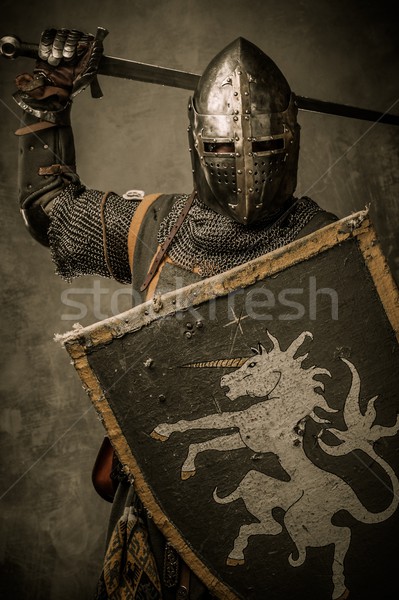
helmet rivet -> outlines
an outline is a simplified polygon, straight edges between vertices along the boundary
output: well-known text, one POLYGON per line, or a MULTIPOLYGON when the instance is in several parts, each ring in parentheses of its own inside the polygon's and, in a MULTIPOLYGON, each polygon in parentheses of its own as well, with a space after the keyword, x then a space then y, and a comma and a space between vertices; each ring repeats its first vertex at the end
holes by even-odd
POLYGON ((248 109, 246 110, 245 111, 246 114, 250 114, 250 112, 248 109))
POLYGON ((249 95, 249 92, 245 92, 244 95, 247 96, 249 95))
POLYGON ((238 117, 236 116, 234 116, 233 119, 234 121, 238 121, 238 117))
POLYGON ((238 92, 234 92, 234 96, 238 96, 238 92))
POLYGON ((235 138, 235 141, 239 141, 239 137, 237 135, 235 138))
POLYGON ((253 154, 254 153, 250 152, 249 151, 248 156, 253 156, 253 154))
POLYGON ((237 190, 237 193, 241 193, 242 191, 239 187, 237 190))
POLYGON ((237 170, 237 173, 240 174, 242 173, 242 170, 238 169, 240 170, 237 170))
POLYGON ((247 116, 243 117, 246 119, 244 120, 249 120, 249 117, 247 116))
POLYGON ((253 188, 249 188, 249 192, 253 192, 253 188))
POLYGON ((235 156, 238 157, 240 156, 240 153, 236 152, 238 153, 235 153, 235 156))
POLYGON ((237 72, 239 76, 240 75, 242 74, 242 71, 239 71, 237 72))
POLYGON ((254 172, 251 170, 248 171, 250 175, 251 174, 254 172))

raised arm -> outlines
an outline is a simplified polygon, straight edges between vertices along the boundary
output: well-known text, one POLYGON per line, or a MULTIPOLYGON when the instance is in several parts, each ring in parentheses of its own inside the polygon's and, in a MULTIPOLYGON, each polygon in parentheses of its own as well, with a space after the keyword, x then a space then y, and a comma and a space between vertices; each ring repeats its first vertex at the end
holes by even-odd
POLYGON ((21 210, 25 223, 33 237, 41 243, 50 247, 58 274, 68 279, 81 275, 96 274, 114 278, 123 283, 131 282, 127 245, 127 234, 138 202, 110 193, 106 195, 100 191, 88 189, 82 184, 76 172, 74 140, 70 120, 71 107, 74 97, 94 80, 98 63, 102 53, 102 42, 91 35, 74 30, 50 30, 43 32, 39 47, 39 58, 32 74, 20 74, 16 80, 18 90, 13 97, 24 112, 21 128, 16 132, 19 138, 19 198, 21 210))

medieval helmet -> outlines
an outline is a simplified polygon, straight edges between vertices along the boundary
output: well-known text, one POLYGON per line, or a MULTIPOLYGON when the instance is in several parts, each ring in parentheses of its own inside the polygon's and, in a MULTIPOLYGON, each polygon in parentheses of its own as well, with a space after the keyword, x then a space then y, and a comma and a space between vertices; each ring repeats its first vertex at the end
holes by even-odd
POLYGON ((277 214, 294 192, 296 184, 299 144, 299 129, 295 99, 285 78, 274 62, 255 45, 240 37, 223 49, 210 63, 202 75, 188 108, 190 124, 188 128, 194 180, 194 184, 199 196, 210 208, 243 224, 250 224, 277 214))

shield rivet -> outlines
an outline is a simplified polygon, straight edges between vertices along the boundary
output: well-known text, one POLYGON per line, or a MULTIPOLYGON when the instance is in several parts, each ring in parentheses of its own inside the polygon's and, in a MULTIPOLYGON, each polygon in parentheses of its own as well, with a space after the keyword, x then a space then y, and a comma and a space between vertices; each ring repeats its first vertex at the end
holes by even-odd
POLYGON ((159 394, 158 398, 160 402, 165 402, 166 400, 166 398, 164 394, 159 394))
POLYGON ((185 335, 187 338, 191 338, 192 337, 192 333, 190 331, 186 331, 185 334, 185 335))

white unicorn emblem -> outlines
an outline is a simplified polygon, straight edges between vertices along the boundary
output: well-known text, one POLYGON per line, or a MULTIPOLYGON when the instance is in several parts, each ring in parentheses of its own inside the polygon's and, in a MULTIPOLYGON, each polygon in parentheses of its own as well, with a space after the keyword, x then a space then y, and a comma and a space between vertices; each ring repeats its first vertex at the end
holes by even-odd
POLYGON ((314 378, 321 375, 332 376, 328 370, 316 367, 304 368, 302 364, 308 354, 293 358, 307 337, 313 338, 311 332, 302 332, 285 352, 281 350, 277 339, 268 333, 274 347, 269 351, 260 345, 256 355, 245 359, 238 359, 239 368, 221 378, 221 386, 227 388, 226 395, 232 401, 243 396, 263 399, 245 410, 212 414, 195 420, 159 424, 151 434, 154 439, 165 441, 172 433, 204 429, 236 429, 233 433, 218 436, 199 443, 191 443, 181 471, 182 480, 195 475, 195 460, 199 453, 208 450, 225 451, 247 447, 257 453, 273 452, 290 477, 289 481, 277 480, 259 471, 249 470, 234 491, 226 497, 220 497, 216 487, 212 496, 217 503, 226 504, 241 499, 249 512, 258 521, 242 525, 227 557, 227 565, 239 565, 245 562, 244 552, 252 535, 278 535, 283 528, 273 517, 273 508, 280 507, 285 511, 284 525, 297 550, 288 557, 289 564, 295 568, 305 562, 307 548, 334 544, 334 558, 332 562, 333 600, 348 598, 344 574, 344 560, 350 544, 351 529, 332 524, 332 518, 339 510, 346 510, 357 520, 366 524, 379 523, 389 518, 395 511, 399 502, 399 482, 392 468, 374 451, 373 444, 381 438, 395 435, 399 429, 399 416, 392 427, 376 425, 375 397, 368 401, 365 415, 360 410, 360 379, 354 364, 342 357, 351 374, 351 385, 343 409, 343 414, 346 430, 342 431, 332 427, 329 420, 318 417, 314 410, 318 406, 328 413, 334 413, 320 392, 324 392, 324 384, 314 378), (389 507, 378 513, 371 512, 364 507, 349 484, 339 477, 320 468, 307 457, 301 445, 307 418, 319 422, 340 441, 339 445, 329 446, 319 437, 317 442, 324 452, 332 456, 341 456, 360 449, 382 467, 391 480, 393 497, 389 507))

